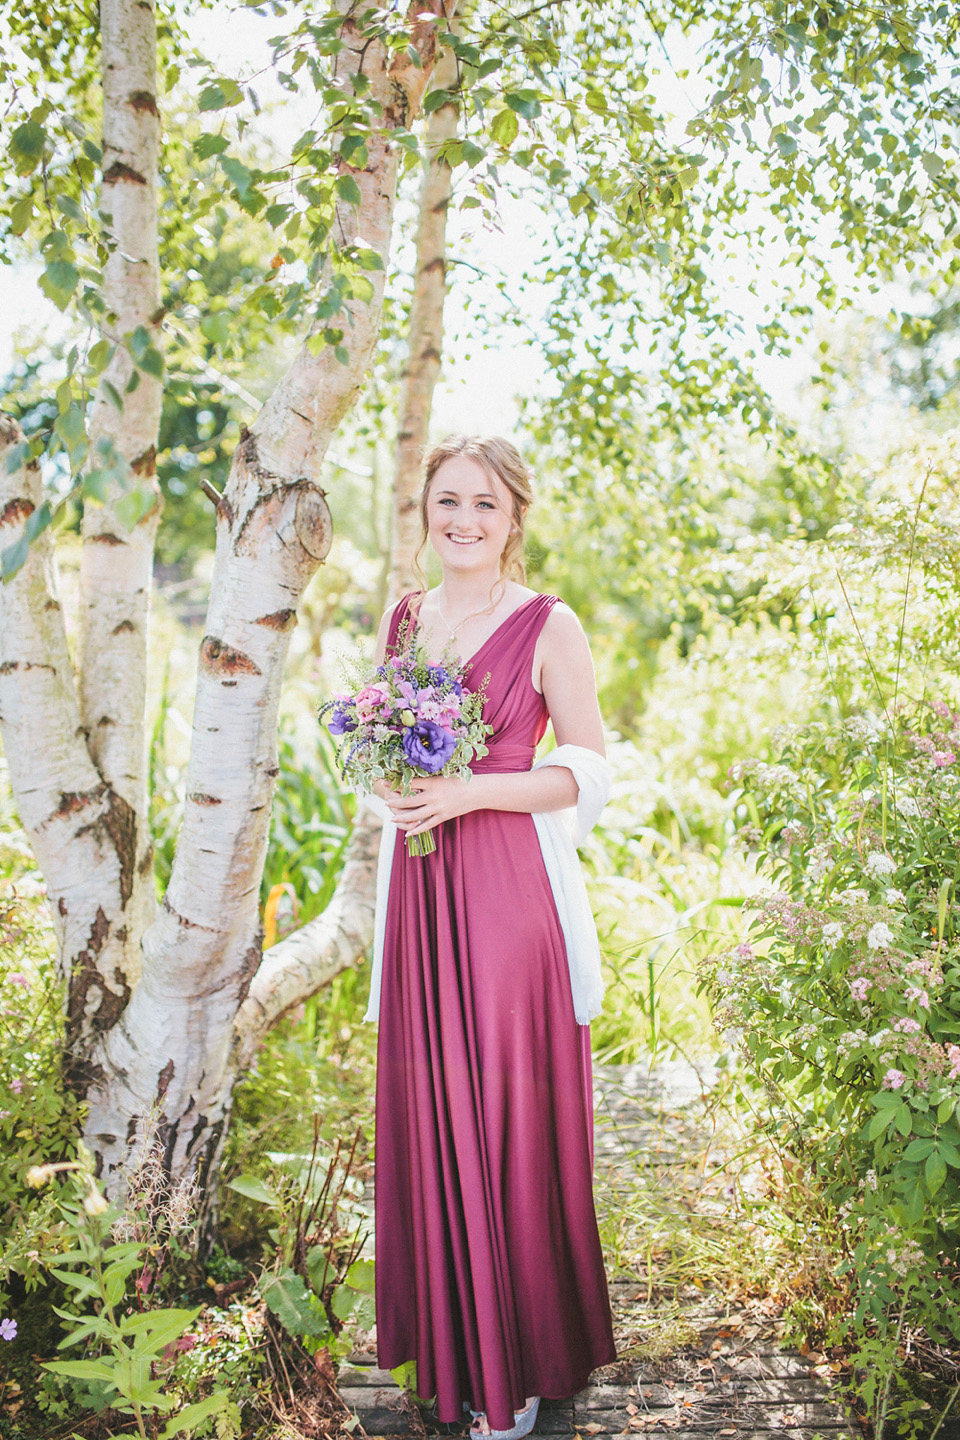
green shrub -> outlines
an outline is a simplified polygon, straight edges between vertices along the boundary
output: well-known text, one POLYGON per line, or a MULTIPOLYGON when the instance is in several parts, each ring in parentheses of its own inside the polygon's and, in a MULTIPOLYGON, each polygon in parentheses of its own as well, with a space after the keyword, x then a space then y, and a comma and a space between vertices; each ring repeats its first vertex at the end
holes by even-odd
POLYGON ((934 1339, 960 1341, 960 938, 956 886, 960 871, 960 714, 940 702, 802 728, 784 737, 773 763, 746 761, 734 768, 747 840, 774 888, 758 898, 750 939, 715 956, 703 974, 719 1024, 739 1037, 750 1074, 768 1095, 764 1125, 802 1166, 834 1211, 839 1268, 851 1288, 851 1322, 863 1353, 868 1402, 881 1406, 879 1350, 891 1360, 904 1327, 921 1325, 934 1339))

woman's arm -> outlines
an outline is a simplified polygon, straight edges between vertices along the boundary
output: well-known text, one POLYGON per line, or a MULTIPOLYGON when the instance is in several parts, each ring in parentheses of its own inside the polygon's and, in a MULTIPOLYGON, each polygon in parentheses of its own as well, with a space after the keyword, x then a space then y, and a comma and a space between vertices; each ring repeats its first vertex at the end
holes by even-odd
MULTIPOLYGON (((560 765, 524 772, 476 774, 468 782, 451 777, 425 777, 414 782, 415 793, 404 797, 392 791, 383 792, 397 826, 409 834, 420 833, 443 821, 481 808, 530 813, 550 811, 575 806, 580 791, 571 770, 560 765)), ((548 707, 558 745, 573 744, 604 754, 602 724, 597 701, 595 675, 586 636, 576 616, 565 606, 554 606, 543 628, 534 657, 534 671, 548 707)))

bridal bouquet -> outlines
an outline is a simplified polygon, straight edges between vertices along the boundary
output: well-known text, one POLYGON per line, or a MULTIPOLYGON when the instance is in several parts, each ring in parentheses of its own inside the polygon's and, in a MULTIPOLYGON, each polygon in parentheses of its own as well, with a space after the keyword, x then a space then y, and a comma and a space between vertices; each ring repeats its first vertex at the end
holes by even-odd
MULTIPOLYGON (((425 775, 445 775, 469 778, 469 761, 487 753, 485 738, 492 728, 481 720, 485 682, 475 692, 463 689, 464 667, 446 657, 439 664, 430 663, 421 647, 414 644, 384 662, 354 694, 340 693, 320 709, 320 718, 333 711, 326 723, 331 734, 339 738, 337 753, 343 777, 358 788, 370 792, 381 778, 402 794, 412 794, 414 780, 425 775)), ((424 856, 436 850, 435 839, 430 831, 407 838, 408 855, 424 856)))

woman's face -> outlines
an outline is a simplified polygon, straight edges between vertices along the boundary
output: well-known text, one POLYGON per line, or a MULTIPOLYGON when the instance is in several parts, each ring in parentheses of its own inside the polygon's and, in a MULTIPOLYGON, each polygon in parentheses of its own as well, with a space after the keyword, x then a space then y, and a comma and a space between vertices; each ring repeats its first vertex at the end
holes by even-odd
POLYGON ((512 495, 503 481, 491 475, 473 458, 461 454, 445 460, 435 472, 428 492, 426 509, 429 540, 444 566, 459 571, 499 569, 502 554, 512 527, 512 495))

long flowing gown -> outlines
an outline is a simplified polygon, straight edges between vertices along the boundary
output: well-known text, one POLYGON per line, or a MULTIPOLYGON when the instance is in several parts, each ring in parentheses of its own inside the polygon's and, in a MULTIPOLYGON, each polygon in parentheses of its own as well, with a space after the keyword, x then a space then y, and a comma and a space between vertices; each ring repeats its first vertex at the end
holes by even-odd
MULTIPOLYGON (((462 1420, 464 1403, 486 1412, 492 1429, 509 1429, 526 1396, 567 1397, 584 1386, 591 1370, 615 1359, 609 1301, 592 1195, 592 1089, 588 1027, 576 1024, 563 936, 531 815, 481 809, 438 825, 434 854, 410 858, 402 832, 397 836, 388 901, 379 1030, 376 1114, 376 1289, 379 1362, 387 1369, 416 1360, 418 1393, 437 1397, 437 1415, 444 1421, 462 1420)), ((531 683, 534 647, 556 597, 533 596, 507 617, 472 658, 467 685, 486 683, 485 721, 493 726, 488 755, 471 766, 475 772, 528 770, 547 721, 546 703, 531 683)), ((413 597, 405 597, 394 614, 388 642, 393 648, 413 597)))

